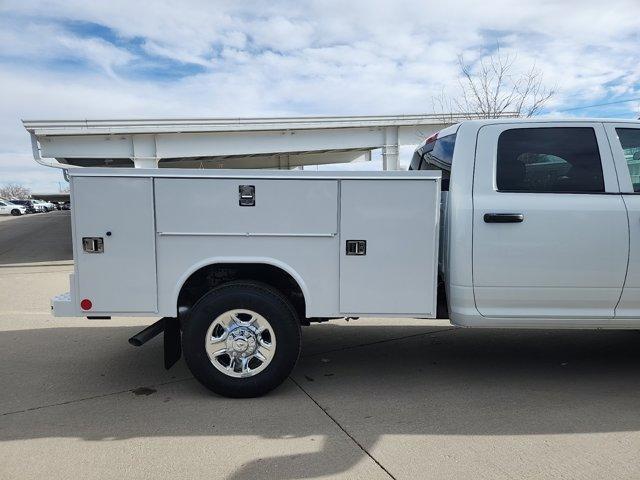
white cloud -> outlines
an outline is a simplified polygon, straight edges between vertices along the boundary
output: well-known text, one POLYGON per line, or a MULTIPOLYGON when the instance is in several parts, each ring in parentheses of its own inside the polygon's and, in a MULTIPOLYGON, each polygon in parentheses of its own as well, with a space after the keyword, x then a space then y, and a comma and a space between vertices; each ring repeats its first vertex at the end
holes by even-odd
MULTIPOLYGON (((176 2, 114 0, 107 2, 5 0, 0 7, 0 148, 0 184, 9 171, 7 155, 20 155, 20 162, 28 161, 29 141, 18 119, 40 117, 223 116, 309 114, 415 113, 431 111, 431 99, 442 91, 455 91, 458 53, 471 62, 499 45, 504 52, 517 52, 519 69, 535 63, 558 92, 550 106, 558 110, 611 97, 640 96, 640 52, 637 47, 640 28, 640 4, 635 0, 613 0, 604 5, 599 1, 508 0, 429 2, 418 0, 379 1, 341 0, 236 2, 196 0, 176 2), (162 61, 167 76, 144 74, 147 69, 162 61), (91 30, 93 23, 108 31, 110 37, 91 30)), ((43 175, 30 169, 23 176, 46 184, 43 175)), ((636 104, 620 106, 622 114, 631 114, 636 104)), ((49 189, 56 187, 58 172, 52 172, 49 189)))
POLYGON ((100 38, 84 38, 71 34, 56 26, 31 22, 25 24, 12 22, 3 19, 0 23, 0 55, 6 58, 23 61, 27 60, 34 63, 55 62, 63 58, 67 60, 79 60, 98 67, 110 76, 115 76, 113 69, 125 65, 135 59, 135 55, 100 38))
POLYGON ((308 47, 312 45, 314 30, 313 26, 309 23, 305 21, 300 21, 290 20, 281 16, 277 16, 248 23, 248 32, 258 48, 263 49, 268 49, 287 52, 308 47))

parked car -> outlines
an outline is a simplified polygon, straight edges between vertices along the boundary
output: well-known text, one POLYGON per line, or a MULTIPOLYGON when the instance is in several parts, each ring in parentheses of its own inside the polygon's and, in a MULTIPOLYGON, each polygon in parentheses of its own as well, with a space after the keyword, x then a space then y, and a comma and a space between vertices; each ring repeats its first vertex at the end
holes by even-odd
POLYGON ((7 200, 0 200, 0 215, 10 215, 17 216, 22 215, 26 213, 26 208, 22 205, 14 204, 7 200))
POLYGON ((26 208, 26 213, 36 213, 36 209, 35 206, 31 200, 17 199, 11 199, 10 202, 17 205, 22 205, 26 208))
POLYGON ((54 209, 53 204, 50 203, 43 200, 38 199, 34 199, 31 201, 33 201, 38 211, 43 212, 48 212, 54 209))
POLYGON ((36 199, 32 199, 32 203, 36 212, 36 213, 40 213, 45 212, 45 208, 42 202, 36 199))
POLYGON ((63 204, 62 202, 61 209, 64 210, 70 210, 71 208, 71 203, 69 202, 64 202, 63 204))

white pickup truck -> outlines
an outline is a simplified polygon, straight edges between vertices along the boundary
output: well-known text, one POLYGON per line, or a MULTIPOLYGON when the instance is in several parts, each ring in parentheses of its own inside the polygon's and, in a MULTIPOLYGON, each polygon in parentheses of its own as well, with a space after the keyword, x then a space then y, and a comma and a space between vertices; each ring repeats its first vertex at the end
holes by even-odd
POLYGON ((282 383, 294 366, 301 347, 300 326, 333 318, 368 316, 448 318, 452 324, 467 327, 551 328, 640 328, 640 122, 611 120, 497 120, 465 121, 434 134, 415 151, 409 172, 338 172, 145 169, 70 169, 75 270, 69 292, 52 301, 55 316, 109 317, 131 315, 164 317, 129 340, 137 346, 164 331, 166 367, 171 366, 183 352, 189 368, 202 384, 223 395, 239 397, 262 395, 282 383))

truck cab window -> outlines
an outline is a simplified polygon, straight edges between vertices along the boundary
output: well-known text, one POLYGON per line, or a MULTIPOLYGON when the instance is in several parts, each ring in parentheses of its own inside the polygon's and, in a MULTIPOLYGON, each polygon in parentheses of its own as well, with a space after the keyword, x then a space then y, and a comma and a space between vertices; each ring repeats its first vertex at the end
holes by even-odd
POLYGON ((624 128, 617 128, 616 131, 617 135, 622 147, 633 186, 635 192, 640 192, 640 129, 624 128))
POLYGON ((498 141, 496 177, 498 191, 550 193, 559 193, 604 192, 604 181, 600 156, 594 128, 582 127, 546 127, 544 128, 522 128, 506 130, 500 134, 498 141))
POLYGON ((437 135, 432 141, 428 141, 420 148, 415 151, 409 170, 440 170, 442 173, 442 191, 448 191, 449 187, 449 180, 456 138, 456 133, 438 138, 437 135))

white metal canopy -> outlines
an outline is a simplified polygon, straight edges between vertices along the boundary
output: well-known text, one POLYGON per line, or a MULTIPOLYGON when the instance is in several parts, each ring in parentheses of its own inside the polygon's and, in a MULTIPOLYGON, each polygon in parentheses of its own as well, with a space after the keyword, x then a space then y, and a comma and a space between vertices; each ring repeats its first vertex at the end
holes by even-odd
POLYGON ((370 159, 371 150, 382 148, 384 169, 394 170, 398 168, 399 145, 415 145, 434 132, 474 115, 426 114, 422 115, 257 118, 130 119, 126 120, 24 120, 23 125, 31 135, 34 158, 41 164, 62 168, 81 166, 132 166, 139 168, 172 167, 203 168, 290 168, 294 166, 339 163, 370 159))

